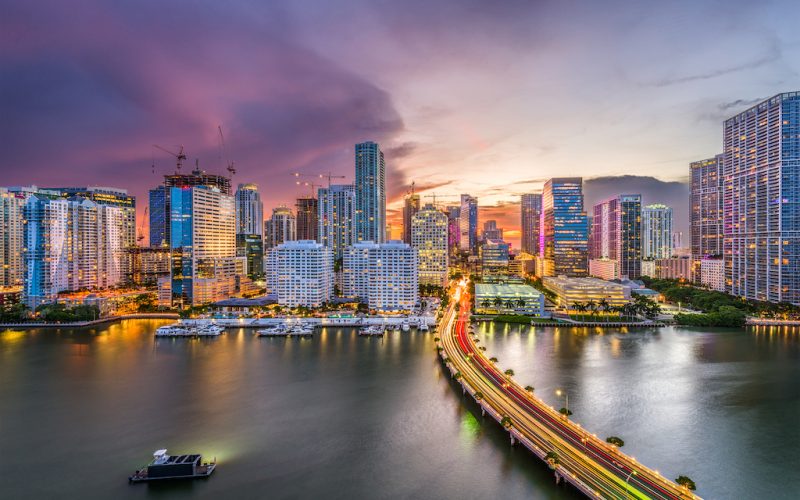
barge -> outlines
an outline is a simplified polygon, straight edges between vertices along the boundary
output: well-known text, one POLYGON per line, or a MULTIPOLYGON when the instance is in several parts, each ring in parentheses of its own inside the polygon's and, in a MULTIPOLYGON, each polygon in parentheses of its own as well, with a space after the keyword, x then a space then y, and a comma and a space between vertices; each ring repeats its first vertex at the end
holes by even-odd
POLYGON ((130 483, 164 480, 208 478, 216 469, 216 458, 211 462, 202 462, 201 454, 177 455, 168 455, 166 449, 161 449, 154 452, 153 459, 147 466, 134 472, 129 478, 130 483))

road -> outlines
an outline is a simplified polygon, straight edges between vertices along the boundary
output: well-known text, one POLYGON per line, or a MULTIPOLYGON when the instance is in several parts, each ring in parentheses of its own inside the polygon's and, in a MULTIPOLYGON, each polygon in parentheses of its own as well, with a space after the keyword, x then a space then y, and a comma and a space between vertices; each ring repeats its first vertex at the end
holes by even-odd
POLYGON ((572 421, 517 384, 486 357, 478 347, 469 330, 470 303, 466 283, 462 282, 453 288, 453 299, 443 318, 438 331, 440 355, 465 391, 472 395, 485 411, 501 423, 505 423, 513 442, 521 443, 542 459, 546 459, 548 453, 555 452, 557 459, 548 462, 557 478, 566 480, 588 496, 599 498, 628 499, 700 499, 689 490, 667 479, 655 471, 644 466, 572 421))

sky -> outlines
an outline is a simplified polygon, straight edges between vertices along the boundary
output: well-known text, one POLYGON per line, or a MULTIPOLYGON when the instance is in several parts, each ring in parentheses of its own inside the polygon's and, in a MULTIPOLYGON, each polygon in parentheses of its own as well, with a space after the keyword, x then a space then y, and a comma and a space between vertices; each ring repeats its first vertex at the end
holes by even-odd
POLYGON ((800 89, 800 30, 796 30, 800 2, 688 1, 656 2, 602 1, 323 1, 206 1, 0 0, 0 185, 98 185, 125 188, 137 197, 140 214, 146 205, 147 191, 174 169, 174 159, 152 144, 176 151, 183 144, 190 160, 208 171, 223 173, 226 158, 237 162, 233 183, 257 182, 268 211, 310 191, 290 174, 330 172, 353 179, 353 144, 367 140, 379 141, 386 154, 389 219, 398 232, 401 200, 412 181, 423 196, 438 195, 441 202, 454 201, 461 192, 478 196, 482 221, 494 217, 515 246, 519 237, 519 194, 538 191, 547 177, 583 176, 587 206, 618 193, 642 193, 645 203, 665 203, 674 207, 676 230, 688 232, 688 163, 721 152, 722 121, 773 94, 800 89), (223 126, 227 154, 220 154, 218 126, 223 126))

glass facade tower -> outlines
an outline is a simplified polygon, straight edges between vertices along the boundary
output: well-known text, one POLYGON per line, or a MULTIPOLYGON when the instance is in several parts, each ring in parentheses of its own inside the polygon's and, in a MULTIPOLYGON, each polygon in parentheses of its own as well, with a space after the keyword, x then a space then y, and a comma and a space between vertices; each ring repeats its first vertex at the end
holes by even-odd
POLYGON ((371 241, 379 243, 385 242, 386 226, 385 162, 383 153, 377 143, 369 141, 355 145, 355 169, 356 211, 355 215, 356 241, 371 241))
POLYGON ((540 273, 544 276, 588 276, 588 221, 583 205, 582 178, 552 178, 545 183, 542 198, 542 209, 540 226, 542 230, 540 234, 540 257, 541 261, 540 273))

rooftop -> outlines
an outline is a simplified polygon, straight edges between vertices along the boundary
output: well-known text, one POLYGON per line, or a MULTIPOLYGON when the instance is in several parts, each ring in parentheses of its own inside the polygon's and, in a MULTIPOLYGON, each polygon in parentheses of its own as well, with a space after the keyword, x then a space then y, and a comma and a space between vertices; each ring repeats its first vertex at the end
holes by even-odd
POLYGON ((476 296, 501 296, 505 297, 509 296, 526 297, 533 297, 537 298, 542 294, 538 290, 528 285, 514 284, 498 284, 479 283, 475 285, 475 292, 476 296))

